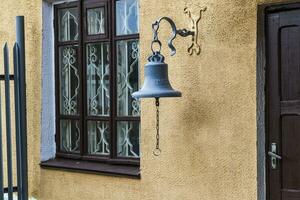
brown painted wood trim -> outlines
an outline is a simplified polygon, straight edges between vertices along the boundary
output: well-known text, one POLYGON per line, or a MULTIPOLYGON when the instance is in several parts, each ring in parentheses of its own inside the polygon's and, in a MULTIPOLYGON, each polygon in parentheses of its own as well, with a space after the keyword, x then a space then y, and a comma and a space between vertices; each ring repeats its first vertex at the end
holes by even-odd
POLYGON ((78 160, 66 159, 56 158, 56 159, 45 161, 40 163, 40 166, 45 169, 53 169, 62 170, 73 171, 90 173, 94 173, 98 174, 107 175, 126 177, 132 178, 139 179, 141 178, 140 174, 140 170, 138 166, 132 166, 116 165, 112 165, 104 163, 86 161, 78 160))
POLYGON ((116 159, 110 158, 107 156, 101 155, 103 156, 93 156, 85 155, 87 156, 83 156, 83 160, 89 161, 102 162, 108 164, 115 165, 113 164, 128 166, 140 166, 140 159, 138 158, 126 158, 120 157, 116 159))
POLYGON ((131 34, 129 35, 116 35, 114 36, 114 40, 118 41, 121 40, 126 40, 139 39, 139 34, 131 34))
MULTIPOLYGON (((115 13, 108 16, 111 23, 109 27, 109 31, 110 33, 109 37, 110 41, 110 58, 109 62, 110 66, 110 75, 111 73, 110 80, 110 117, 111 115, 110 122, 110 128, 111 132, 110 139, 111 150, 110 159, 116 158, 117 154, 117 140, 116 133, 117 129, 116 124, 114 118, 116 115, 117 101, 114 100, 115 97, 117 97, 116 91, 117 89, 116 85, 117 86, 116 82, 117 80, 116 73, 117 75, 116 68, 116 60, 113 58, 116 58, 115 46, 115 42, 113 39, 114 34, 115 34, 116 27, 115 23, 116 17, 115 13)), ((116 9, 116 5, 115 1, 111 1, 109 9, 110 13, 114 13, 116 9)))
POLYGON ((293 0, 295 1, 286 2, 274 3, 262 5, 265 7, 265 12, 268 13, 272 13, 276 12, 287 11, 296 9, 300 9, 300 4, 299 0, 293 0))
POLYGON ((54 8, 54 14, 53 12, 54 18, 54 56, 55 64, 54 68, 55 74, 55 123, 56 127, 55 131, 56 152, 60 147, 60 129, 59 122, 60 124, 58 117, 60 113, 59 103, 57 102, 61 101, 59 99, 60 92, 59 94, 59 71, 58 67, 59 63, 59 55, 57 47, 58 33, 58 10, 63 5, 55 5, 54 8))
POLYGON ((80 116, 78 115, 72 115, 74 116, 68 115, 61 115, 56 117, 59 119, 74 120, 80 120, 80 116))
POLYGON ((257 56, 256 65, 257 63, 256 70, 256 81, 257 87, 256 85, 257 103, 257 139, 257 200, 265 200, 266 195, 267 191, 266 184, 266 176, 267 171, 266 169, 265 148, 266 150, 265 143, 266 138, 265 133, 265 120, 266 122, 265 115, 265 70, 266 66, 265 41, 265 13, 266 5, 258 5, 257 12, 257 44, 256 48, 257 56))
POLYGON ((57 47, 64 46, 78 45, 78 40, 68 41, 58 41, 57 39, 56 43, 57 47))
POLYGON ((295 100, 293 101, 281 101, 281 114, 284 115, 300 115, 300 102, 299 100, 295 100))
POLYGON ((100 1, 96 2, 86 1, 83 4, 82 12, 83 14, 82 18, 83 30, 84 42, 97 40, 97 42, 102 39, 108 39, 108 38, 110 34, 108 27, 111 22, 110 23, 109 14, 110 16, 109 7, 109 2, 107 1, 100 1), (105 33, 101 34, 95 34, 89 35, 87 25, 88 27, 87 17, 87 13, 89 9, 93 9, 96 8, 104 8, 105 16, 105 33))

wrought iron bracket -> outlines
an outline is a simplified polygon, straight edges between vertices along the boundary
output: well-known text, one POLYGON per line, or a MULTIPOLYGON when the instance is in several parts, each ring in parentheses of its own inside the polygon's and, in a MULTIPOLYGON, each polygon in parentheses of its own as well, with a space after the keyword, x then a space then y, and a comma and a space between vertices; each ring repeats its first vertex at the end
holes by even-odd
POLYGON ((197 55, 199 55, 201 51, 201 49, 200 45, 198 41, 199 29, 199 25, 198 25, 202 17, 202 14, 205 10, 206 12, 207 7, 203 7, 199 9, 198 13, 194 14, 193 15, 192 10, 187 7, 184 8, 184 13, 188 15, 189 18, 191 23, 190 22, 191 32, 192 30, 195 34, 192 37, 192 43, 188 48, 188 53, 191 55, 193 55, 194 52, 197 55))
POLYGON ((172 33, 170 38, 168 41, 168 47, 170 48, 171 52, 171 56, 174 56, 176 53, 176 49, 173 44, 173 42, 177 35, 184 37, 192 36, 191 40, 191 44, 189 46, 187 50, 190 55, 193 55, 194 53, 198 55, 200 54, 201 50, 200 44, 198 42, 198 33, 199 31, 198 24, 201 18, 202 14, 202 12, 206 10, 206 7, 200 9, 199 15, 193 15, 191 11, 186 6, 184 10, 184 11, 188 16, 190 20, 191 24, 191 29, 189 30, 185 29, 177 29, 175 23, 171 18, 167 17, 162 17, 157 20, 152 24, 153 36, 153 40, 151 44, 151 49, 154 55, 150 56, 149 60, 153 60, 152 59, 153 56, 157 57, 157 55, 160 55, 162 45, 160 40, 158 38, 158 32, 161 21, 165 20, 166 21, 171 25, 172 33), (158 50, 154 50, 154 46, 156 43, 159 47, 160 48, 158 50))

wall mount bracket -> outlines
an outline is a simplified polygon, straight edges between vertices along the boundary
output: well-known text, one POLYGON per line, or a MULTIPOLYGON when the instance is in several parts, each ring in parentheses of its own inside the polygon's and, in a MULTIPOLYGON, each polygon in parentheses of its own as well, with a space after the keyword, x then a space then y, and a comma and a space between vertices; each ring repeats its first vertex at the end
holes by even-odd
POLYGON ((171 56, 174 56, 176 53, 176 49, 173 44, 173 40, 175 39, 177 35, 184 37, 192 36, 191 39, 191 43, 188 48, 187 50, 190 55, 194 54, 199 55, 201 51, 201 49, 200 45, 198 41, 199 29, 198 23, 202 17, 202 12, 206 11, 206 7, 200 9, 199 14, 200 15, 196 15, 192 14, 192 13, 188 7, 184 7, 184 13, 187 14, 190 20, 190 30, 185 29, 177 29, 177 28, 174 21, 170 18, 165 16, 160 18, 153 23, 152 25, 153 35, 153 39, 151 45, 151 49, 154 55, 160 54, 162 44, 158 38, 158 32, 161 21, 166 21, 171 25, 172 33, 171 37, 168 41, 168 47, 170 48, 171 52, 171 56), (158 44, 159 48, 156 52, 154 49, 154 44, 158 44))
POLYGON ((202 17, 202 13, 207 10, 207 7, 200 8, 200 9, 198 12, 198 14, 193 14, 191 10, 186 6, 184 9, 184 13, 187 14, 190 20, 190 23, 191 31, 195 33, 192 37, 192 43, 188 48, 187 52, 191 55, 195 54, 198 55, 201 53, 201 47, 199 43, 198 44, 199 29, 199 25, 198 25, 202 17))

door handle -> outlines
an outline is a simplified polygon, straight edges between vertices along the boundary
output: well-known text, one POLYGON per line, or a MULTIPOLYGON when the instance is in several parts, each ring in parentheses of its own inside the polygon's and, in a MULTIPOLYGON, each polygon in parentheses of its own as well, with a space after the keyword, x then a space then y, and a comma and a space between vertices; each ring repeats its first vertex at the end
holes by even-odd
POLYGON ((271 165, 272 169, 275 169, 273 170, 277 169, 277 159, 280 160, 282 160, 282 157, 279 155, 277 155, 277 145, 276 143, 272 143, 271 146, 271 151, 268 152, 268 154, 271 158, 271 165))
POLYGON ((270 155, 273 159, 273 157, 280 160, 282 159, 282 157, 270 151, 268 153, 269 157, 270 155))

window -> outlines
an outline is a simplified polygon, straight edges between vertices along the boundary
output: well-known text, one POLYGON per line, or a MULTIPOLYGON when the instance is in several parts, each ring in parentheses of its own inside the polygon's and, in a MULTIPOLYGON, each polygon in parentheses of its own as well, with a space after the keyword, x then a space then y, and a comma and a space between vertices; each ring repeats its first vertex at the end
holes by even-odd
POLYGON ((139 101, 132 98, 131 94, 139 89, 139 57, 138 0, 87 0, 55 5, 55 45, 56 109, 56 156, 65 158, 129 164, 139 164, 140 149, 139 145, 140 131, 140 110, 139 101))

